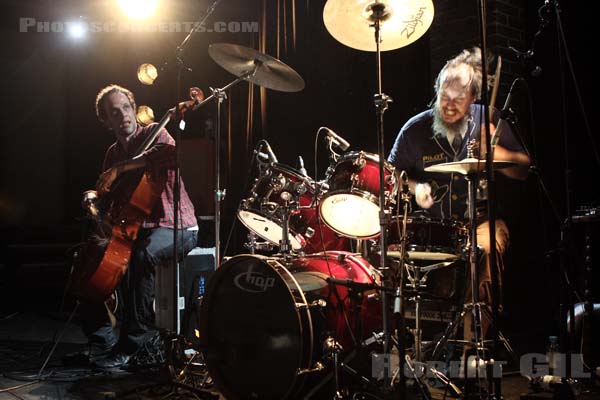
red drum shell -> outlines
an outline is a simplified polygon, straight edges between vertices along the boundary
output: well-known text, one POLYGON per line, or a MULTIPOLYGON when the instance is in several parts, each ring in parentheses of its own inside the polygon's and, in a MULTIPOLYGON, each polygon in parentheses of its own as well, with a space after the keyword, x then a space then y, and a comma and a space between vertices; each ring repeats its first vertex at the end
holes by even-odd
POLYGON ((302 390, 305 379, 310 373, 299 374, 298 371, 311 370, 323 356, 323 343, 326 337, 333 336, 349 352, 352 344, 348 323, 352 329, 362 326, 362 332, 353 332, 358 341, 380 331, 382 307, 379 297, 372 291, 365 292, 359 309, 348 297, 348 290, 345 286, 331 285, 326 281, 328 276, 364 283, 378 282, 376 272, 367 261, 358 256, 344 252, 328 252, 327 256, 320 254, 292 259, 286 266, 283 259, 253 255, 238 255, 224 262, 208 282, 200 311, 200 342, 205 351, 205 359, 212 378, 225 396, 232 399, 284 399, 292 397, 302 390), (345 317, 340 310, 338 298, 344 302, 345 317))
MULTIPOLYGON (((342 235, 357 239, 364 239, 376 237, 380 234, 379 217, 380 206, 379 201, 379 159, 377 155, 360 151, 347 153, 338 161, 328 181, 329 189, 320 203, 320 213, 322 218, 333 230, 342 235)), ((391 164, 384 162, 384 174, 385 208, 394 203, 397 190, 395 170, 391 164)))

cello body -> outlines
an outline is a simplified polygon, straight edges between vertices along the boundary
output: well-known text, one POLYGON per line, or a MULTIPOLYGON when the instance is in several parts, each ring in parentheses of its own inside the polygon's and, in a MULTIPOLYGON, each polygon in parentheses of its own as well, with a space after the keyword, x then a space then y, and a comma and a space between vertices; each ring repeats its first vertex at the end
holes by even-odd
POLYGON ((132 249, 143 221, 149 215, 161 194, 162 186, 159 182, 150 181, 149 173, 144 172, 128 202, 120 207, 113 207, 112 212, 107 213, 96 220, 96 226, 76 258, 70 284, 70 292, 78 298, 94 302, 104 302, 116 288, 126 271, 131 258, 132 249))

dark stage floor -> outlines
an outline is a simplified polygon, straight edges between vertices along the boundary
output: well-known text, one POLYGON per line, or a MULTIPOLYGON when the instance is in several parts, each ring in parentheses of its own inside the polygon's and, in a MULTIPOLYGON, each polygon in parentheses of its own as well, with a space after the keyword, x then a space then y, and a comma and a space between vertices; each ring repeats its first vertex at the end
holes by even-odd
MULTIPOLYGON (((143 368, 109 373, 102 373, 87 367, 65 366, 62 361, 64 355, 85 348, 85 338, 74 323, 67 323, 68 316, 55 313, 41 313, 25 312, 4 316, 0 321, 0 366, 2 373, 0 380, 0 399, 128 399, 207 398, 201 394, 193 394, 183 389, 174 390, 172 385, 168 384, 167 374, 158 369, 143 368), (42 371, 42 380, 36 379, 57 337, 60 341, 53 355, 42 371)), ((504 399, 522 399, 521 395, 529 392, 528 381, 518 373, 505 370, 502 387, 504 399)), ((222 399, 216 388, 210 386, 210 382, 198 371, 189 375, 186 382, 193 383, 199 386, 200 382, 208 382, 208 390, 222 399)), ((590 393, 577 396, 583 399, 600 398, 600 395, 590 393)), ((552 398, 552 393, 540 393, 535 397, 526 398, 552 398)), ((414 390, 409 390, 409 398, 423 398, 414 390)))

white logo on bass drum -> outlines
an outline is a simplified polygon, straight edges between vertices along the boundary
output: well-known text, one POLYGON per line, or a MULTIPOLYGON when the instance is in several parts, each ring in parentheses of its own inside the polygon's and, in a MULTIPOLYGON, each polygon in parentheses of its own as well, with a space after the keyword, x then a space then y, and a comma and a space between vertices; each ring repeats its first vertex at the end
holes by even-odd
POLYGON ((268 289, 273 287, 275 283, 275 277, 267 277, 262 274, 258 272, 247 271, 239 274, 234 278, 234 284, 240 289, 248 292, 257 293, 266 292, 268 289))

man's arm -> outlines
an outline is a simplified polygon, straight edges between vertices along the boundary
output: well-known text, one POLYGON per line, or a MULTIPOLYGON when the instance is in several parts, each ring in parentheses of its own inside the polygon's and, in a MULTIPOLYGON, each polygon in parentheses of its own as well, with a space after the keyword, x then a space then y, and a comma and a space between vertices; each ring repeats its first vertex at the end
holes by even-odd
MULTIPOLYGON (((497 143, 493 148, 493 160, 498 161, 510 161, 519 164, 518 166, 508 168, 498 169, 502 174, 510 178, 520 180, 524 180, 527 178, 529 169, 531 162, 530 158, 524 152, 511 150, 497 143)), ((498 132, 494 124, 490 124, 490 129, 492 136, 492 144, 494 141, 495 135, 499 134, 500 142, 504 139, 508 139, 512 132, 508 126, 504 125, 504 129, 509 129, 505 132, 498 132)), ((484 159, 486 152, 486 145, 484 141, 481 141, 480 146, 480 158, 484 159)), ((484 127, 482 124, 481 128, 483 132, 484 127)))
POLYGON ((527 178, 529 169, 531 162, 530 158, 524 153, 509 150, 499 145, 494 146, 493 159, 496 160, 511 161, 520 165, 509 168, 499 169, 499 172, 510 178, 521 180, 525 180, 527 178))
POLYGON ((140 155, 124 161, 118 162, 112 165, 101 174, 96 184, 96 189, 100 195, 107 193, 117 177, 126 172, 142 168, 149 169, 154 175, 174 167, 174 161, 175 141, 164 128, 159 134, 154 144, 145 152, 140 155))

